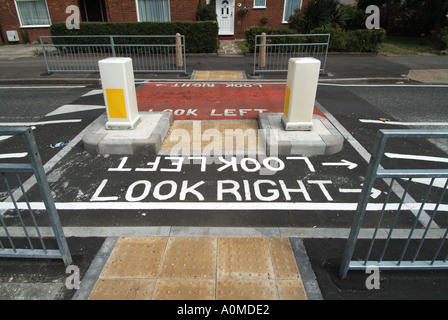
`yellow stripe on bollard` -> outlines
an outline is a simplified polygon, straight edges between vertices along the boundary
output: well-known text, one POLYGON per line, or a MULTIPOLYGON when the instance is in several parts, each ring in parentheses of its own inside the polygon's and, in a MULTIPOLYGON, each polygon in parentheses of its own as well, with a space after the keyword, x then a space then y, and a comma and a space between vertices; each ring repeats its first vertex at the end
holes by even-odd
POLYGON ((124 90, 122 89, 107 89, 106 87, 105 91, 107 100, 109 116, 111 118, 127 118, 127 115, 124 94, 124 90))
POLYGON ((284 108, 284 114, 285 114, 287 118, 288 116, 290 100, 290 89, 287 85, 286 87, 285 101, 284 108))

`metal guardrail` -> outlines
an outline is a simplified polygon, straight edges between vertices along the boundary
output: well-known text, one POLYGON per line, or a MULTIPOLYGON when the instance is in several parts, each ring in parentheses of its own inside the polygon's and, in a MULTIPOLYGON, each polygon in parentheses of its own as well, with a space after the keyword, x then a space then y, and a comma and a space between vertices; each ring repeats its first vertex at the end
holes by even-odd
POLYGON ((370 161, 348 240, 345 249, 340 267, 339 274, 341 280, 345 278, 349 270, 364 270, 368 267, 376 266, 380 269, 448 269, 448 256, 445 245, 448 233, 448 227, 440 237, 436 237, 437 244, 428 248, 424 258, 420 257, 422 247, 427 237, 439 209, 447 204, 442 204, 448 185, 448 169, 383 169, 380 165, 388 139, 439 138, 448 138, 448 130, 380 130, 374 154, 370 161), (371 192, 376 179, 390 179, 389 187, 374 231, 364 259, 360 261, 352 261, 359 234, 364 220, 371 192), (415 218, 399 255, 395 256, 388 254, 388 261, 385 257, 401 211, 414 209, 415 218), (372 251, 386 211, 389 216, 389 211, 394 211, 392 222, 387 232, 387 236, 380 250, 374 255, 378 258, 372 259, 372 251), (421 203, 406 203, 412 182, 416 178, 424 178, 429 179, 429 186, 421 195, 421 203), (388 204, 395 185, 402 179, 407 180, 398 205, 388 204), (430 216, 423 225, 424 229, 420 230, 418 238, 413 237, 421 217, 424 212, 430 216), (433 188, 436 178, 441 178, 445 187, 433 188), (428 199, 433 199, 436 203, 428 203, 428 199), (410 246, 412 240, 419 242, 410 246))
POLYGON ((133 61, 133 67, 135 72, 151 72, 166 73, 173 72, 186 73, 185 37, 178 34, 176 35, 141 35, 122 35, 118 36, 112 35, 55 36, 41 36, 40 39, 43 53, 48 73, 59 72, 99 72, 98 65, 98 61, 110 57, 130 57, 133 61))
POLYGON ((321 61, 321 67, 320 72, 324 74, 330 40, 330 34, 296 34, 274 35, 268 35, 263 34, 255 36, 255 41, 254 56, 253 73, 256 74, 262 72, 283 72, 288 71, 288 62, 290 58, 313 57, 321 61))
POLYGON ((64 234, 50 189, 31 128, 25 127, 0 127, 0 135, 22 135, 28 154, 30 163, 0 163, 0 190, 5 190, 8 197, 2 202, 12 202, 14 210, 8 211, 0 212, 0 257, 41 258, 61 258, 66 266, 72 264, 72 259, 68 245, 64 234), (49 249, 45 243, 36 220, 36 216, 32 209, 23 184, 19 174, 34 174, 57 244, 58 249, 49 249), (23 230, 23 234, 26 239, 25 244, 21 244, 17 236, 12 235, 8 228, 7 221, 10 219, 17 219, 23 230), (25 207, 16 201, 23 196, 26 204, 25 207), (36 237, 32 237, 31 234, 36 234, 36 237))

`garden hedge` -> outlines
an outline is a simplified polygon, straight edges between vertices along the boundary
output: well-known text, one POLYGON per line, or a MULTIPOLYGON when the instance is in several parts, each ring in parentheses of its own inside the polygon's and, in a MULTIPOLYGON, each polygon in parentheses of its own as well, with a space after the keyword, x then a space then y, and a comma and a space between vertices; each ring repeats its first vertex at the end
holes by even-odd
MULTIPOLYGON (((377 53, 380 45, 385 39, 386 33, 384 29, 373 30, 363 29, 344 31, 340 31, 334 28, 316 28, 309 33, 314 34, 330 34, 330 41, 329 52, 372 52, 377 53)), ((283 34, 296 34, 297 32, 291 29, 283 28, 278 29, 266 27, 250 27, 245 30, 246 41, 248 47, 251 52, 254 52, 255 42, 255 36, 264 32, 268 35, 283 34)), ((306 37, 279 37, 274 41, 277 43, 309 42, 320 42, 327 40, 323 39, 311 37, 307 39, 306 37)))
MULTIPOLYGON (((216 21, 176 21, 172 22, 119 22, 113 23, 91 22, 80 22, 80 29, 67 29, 65 23, 53 23, 50 28, 52 36, 79 35, 174 35, 178 33, 185 36, 186 48, 186 53, 203 53, 216 52, 218 48, 218 25, 216 21)), ((128 38, 116 38, 114 42, 119 43, 135 44, 144 43, 174 44, 174 38, 156 38, 149 42, 147 38, 130 37, 128 38)), ((70 43, 77 43, 82 44, 87 42, 100 44, 109 43, 109 39, 103 38, 73 38, 70 43)), ((61 43, 62 40, 54 38, 53 43, 61 43)), ((63 39, 64 44, 68 44, 67 39, 63 39)))

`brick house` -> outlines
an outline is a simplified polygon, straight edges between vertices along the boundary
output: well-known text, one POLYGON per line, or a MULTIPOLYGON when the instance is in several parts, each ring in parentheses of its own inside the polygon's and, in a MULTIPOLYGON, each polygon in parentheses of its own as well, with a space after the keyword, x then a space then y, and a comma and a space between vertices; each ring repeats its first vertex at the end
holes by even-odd
MULTIPOLYGON (((49 35, 49 25, 56 22, 65 22, 70 13, 65 13, 68 5, 77 5, 80 9, 81 21, 123 22, 142 21, 197 21, 196 15, 198 0, 0 0, 0 32, 2 41, 7 42, 6 31, 16 30, 22 42, 22 34, 27 33, 31 42, 38 40, 40 35, 49 35)), ((209 4, 215 7, 220 28, 219 35, 224 38, 244 38, 244 30, 251 26, 287 27, 287 20, 295 8, 300 8, 310 0, 200 0, 204 4, 209 4), (262 18, 266 16, 270 17, 266 22, 262 18), (250 8, 247 13, 245 8, 250 8)))

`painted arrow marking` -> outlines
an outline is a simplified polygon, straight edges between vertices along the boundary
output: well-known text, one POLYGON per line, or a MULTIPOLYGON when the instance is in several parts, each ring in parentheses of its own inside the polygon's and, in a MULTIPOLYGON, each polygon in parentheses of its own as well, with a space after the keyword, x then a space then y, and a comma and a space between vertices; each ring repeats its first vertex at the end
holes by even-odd
POLYGON ((335 163, 322 163, 323 166, 345 166, 349 169, 351 170, 357 167, 357 164, 351 162, 343 159, 341 162, 335 163))
MULTIPOLYGON (((344 193, 361 193, 362 191, 362 189, 349 189, 339 188, 339 192, 344 193)), ((372 188, 370 197, 371 196, 374 199, 378 198, 381 195, 382 191, 375 188, 372 188)))

